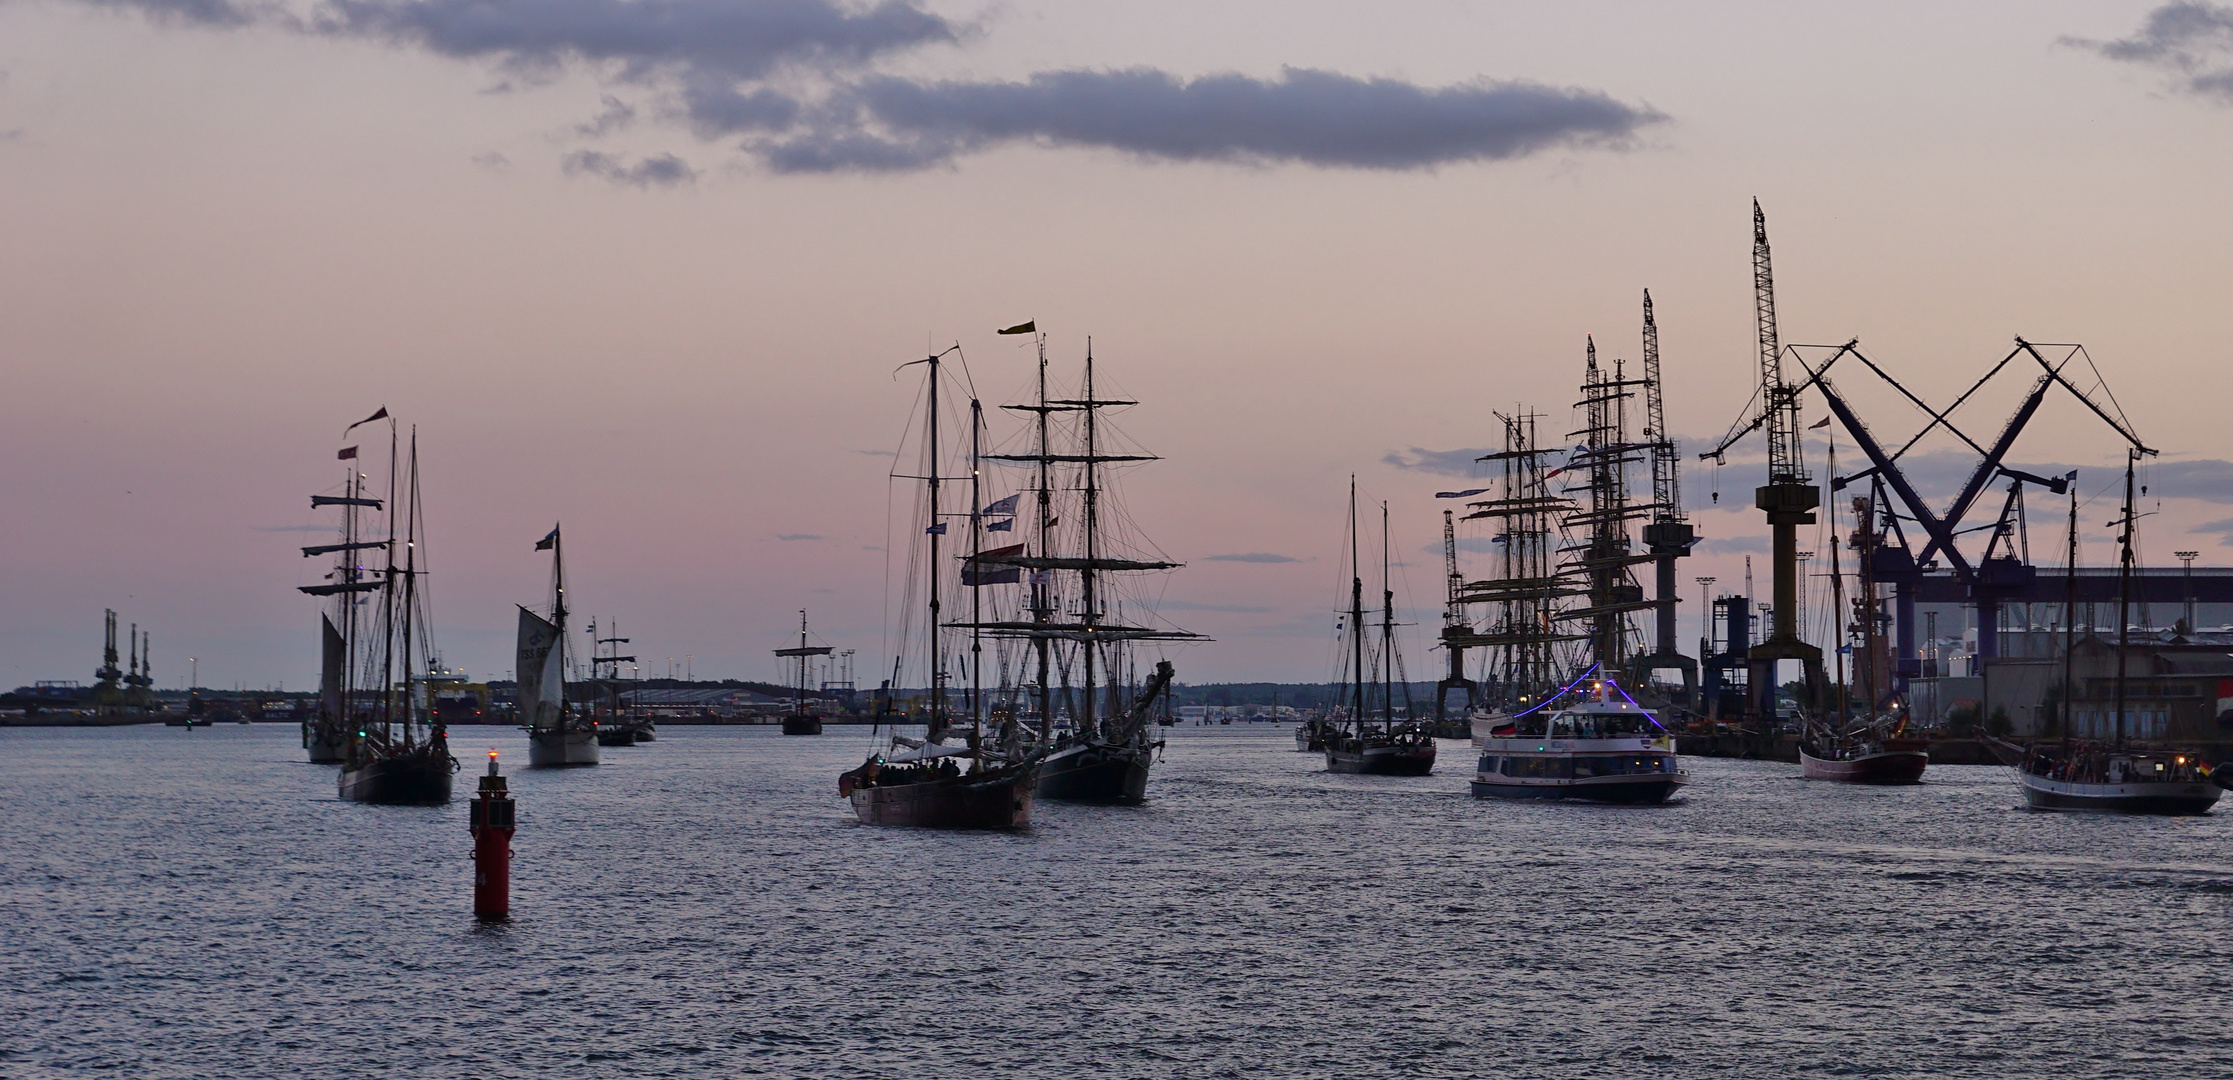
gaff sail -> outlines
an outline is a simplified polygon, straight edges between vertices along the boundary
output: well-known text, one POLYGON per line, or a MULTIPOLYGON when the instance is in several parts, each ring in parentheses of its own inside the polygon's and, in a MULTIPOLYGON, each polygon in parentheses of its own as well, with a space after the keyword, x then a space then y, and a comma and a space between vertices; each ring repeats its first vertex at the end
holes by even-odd
POLYGON ((516 665, 518 716, 522 724, 533 729, 555 729, 560 726, 563 712, 563 652, 558 628, 522 606, 520 613, 516 665))

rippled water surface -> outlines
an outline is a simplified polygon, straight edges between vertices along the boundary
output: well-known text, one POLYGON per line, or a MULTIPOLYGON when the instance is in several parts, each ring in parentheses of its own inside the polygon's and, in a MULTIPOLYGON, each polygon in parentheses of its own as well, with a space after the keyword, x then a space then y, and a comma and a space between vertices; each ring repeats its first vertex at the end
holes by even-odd
MULTIPOLYGON (((2031 813, 2003 769, 1934 766, 1922 787, 1867 790, 1803 782, 1792 765, 1693 759, 1685 801, 1660 809, 1512 804, 1470 798, 1464 745, 1447 741, 1438 774, 1420 780, 1335 776, 1273 728, 1176 729, 1143 808, 1041 805, 1027 834, 960 834, 860 827, 834 793, 834 776, 868 751, 866 730, 788 740, 765 729, 677 727, 590 770, 516 773, 515 919, 491 928, 471 919, 466 808, 373 808, 334 801, 334 769, 304 764, 291 727, 0 729, 0 1017, 0 1076, 1067 1076, 2233 1076, 2233 814, 2176 820, 2031 813)), ((454 740, 462 759, 495 747, 524 762, 517 732, 465 727, 454 740)))

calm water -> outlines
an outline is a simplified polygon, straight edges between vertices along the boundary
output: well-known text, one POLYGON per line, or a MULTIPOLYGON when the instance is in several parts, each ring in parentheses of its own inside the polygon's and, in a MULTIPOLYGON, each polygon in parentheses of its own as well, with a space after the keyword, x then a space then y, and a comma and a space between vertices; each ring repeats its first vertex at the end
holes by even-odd
MULTIPOLYGON (((594 769, 514 774, 520 810, 513 922, 485 929, 471 919, 466 808, 380 808, 334 802, 332 768, 304 764, 291 726, 0 731, 0 1018, 0 1076, 1061 1076, 2232 1076, 2233 815, 2151 821, 2026 812, 2004 769, 1937 767, 1922 788, 1871 791, 1802 782, 1791 765, 1696 760, 1686 802, 1656 809, 1479 802, 1465 793, 1470 758, 1449 742, 1438 775, 1417 780, 1331 776, 1272 728, 1177 729, 1143 809, 1042 806, 1029 834, 957 834, 859 827, 834 792, 834 775, 867 752, 865 731, 789 740, 764 730, 677 728, 594 769)), ((524 762, 516 732, 465 728, 454 741, 462 759, 493 746, 524 762)))

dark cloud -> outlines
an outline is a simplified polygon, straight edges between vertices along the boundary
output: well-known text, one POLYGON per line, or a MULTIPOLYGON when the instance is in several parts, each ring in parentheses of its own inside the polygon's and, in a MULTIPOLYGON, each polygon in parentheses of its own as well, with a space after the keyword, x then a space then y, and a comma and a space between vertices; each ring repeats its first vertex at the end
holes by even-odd
POLYGON ((1383 456, 1383 462, 1396 468, 1442 475, 1469 477, 1478 475, 1480 468, 1477 458, 1496 451, 1488 449, 1429 450, 1412 446, 1406 450, 1390 451, 1383 456))
POLYGON ((2204 523, 2186 530, 2191 533, 2214 534, 2221 545, 2233 546, 2233 517, 2204 523))
POLYGON ((510 159, 499 151, 489 151, 480 154, 474 155, 472 159, 473 163, 485 169, 495 172, 501 172, 508 171, 511 165, 510 159))
MULTIPOLYGON (((649 93, 644 109, 608 94, 603 111, 577 128, 576 137, 601 138, 651 117, 685 127, 700 139, 742 139, 738 146, 769 170, 794 173, 899 172, 946 166, 959 156, 1013 143, 1112 150, 1147 160, 1402 170, 1511 159, 1558 147, 1622 146, 1662 115, 1591 89, 1485 79, 1440 87, 1293 67, 1270 79, 1230 73, 1189 78, 1152 68, 1046 71, 1019 81, 925 80, 876 74, 877 63, 919 47, 958 44, 976 29, 930 12, 917 0, 848 3, 841 0, 316 0, 304 15, 273 0, 77 0, 92 6, 136 10, 159 22, 219 29, 262 26, 314 36, 370 41, 493 66, 506 74, 503 90, 581 71, 649 93)), ((669 153, 628 165, 592 150, 566 157, 565 168, 639 186, 683 182, 696 174, 669 153)))
POLYGON ((1280 554, 1259 552, 1224 554, 1206 556, 1203 561, 1253 563, 1265 564, 1298 562, 1297 558, 1280 554))
POLYGON ((670 154, 658 154, 642 159, 631 166, 619 158, 599 151, 583 150, 570 153, 562 160, 562 168, 569 175, 585 174, 597 176, 616 184, 640 187, 671 186, 693 182, 698 174, 687 163, 670 154))
POLYGON ((2191 460, 2162 462, 2147 468, 2144 475, 2154 495, 2169 498, 2189 498, 2211 503, 2233 504, 2233 462, 2214 459, 2195 459, 2191 460))
POLYGON ((2061 44, 2089 50, 2109 59, 2155 68, 2173 77, 2175 87, 2185 92, 2233 104, 2233 7, 2210 3, 2180 2, 2162 5, 2150 11, 2141 27, 2129 37, 2110 41, 2065 37, 2061 44))
POLYGON ((888 77, 867 77, 841 92, 807 131, 753 144, 772 167, 793 171, 917 169, 948 162, 953 156, 1009 142, 1115 150, 1149 159, 1403 170, 1522 156, 1557 145, 1620 144, 1661 114, 1616 101, 1601 92, 1514 82, 1482 82, 1430 88, 1390 79, 1361 79, 1333 72, 1289 68, 1274 80, 1227 73, 1186 80, 1162 70, 1134 68, 1125 70, 1044 72, 1021 82, 920 81, 888 77))
POLYGON ((779 534, 776 538, 780 541, 790 542, 795 541, 809 541, 825 539, 820 534, 789 533, 787 534, 779 534))

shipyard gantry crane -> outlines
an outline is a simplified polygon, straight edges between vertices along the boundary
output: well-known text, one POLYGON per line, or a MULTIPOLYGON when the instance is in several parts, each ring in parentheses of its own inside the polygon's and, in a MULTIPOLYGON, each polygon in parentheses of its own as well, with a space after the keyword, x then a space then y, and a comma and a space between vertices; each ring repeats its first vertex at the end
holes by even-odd
POLYGON ((1642 355, 1647 416, 1643 434, 1649 447, 1652 470, 1653 504, 1651 520, 1642 528, 1642 539, 1656 567, 1656 634, 1653 653, 1638 659, 1635 681, 1642 685, 1653 671, 1672 668, 1682 671, 1684 704, 1694 706, 1699 669, 1697 660, 1681 654, 1677 642, 1677 559, 1689 555, 1698 538, 1681 505, 1677 447, 1666 425, 1658 334, 1651 296, 1647 288, 1643 294, 1642 355))
POLYGON ((1756 489, 1756 506, 1765 513, 1772 535, 1773 616, 1768 636, 1748 653, 1748 678, 1756 714, 1764 717, 1773 714, 1776 688, 1775 667, 1780 660, 1797 660, 1804 666, 1809 702, 1818 704, 1824 688, 1821 649, 1800 640, 1797 616, 1798 592, 1797 526, 1815 523, 1821 494, 1805 470, 1797 416, 1801 387, 1784 381, 1774 302, 1772 268, 1763 212, 1756 198, 1753 205, 1756 318, 1760 366, 1757 415, 1730 433, 1721 444, 1700 457, 1720 461, 1730 446, 1755 430, 1766 428, 1769 456, 1769 483, 1756 489))

